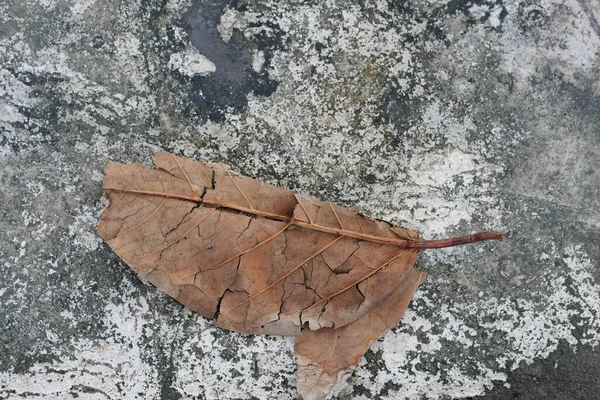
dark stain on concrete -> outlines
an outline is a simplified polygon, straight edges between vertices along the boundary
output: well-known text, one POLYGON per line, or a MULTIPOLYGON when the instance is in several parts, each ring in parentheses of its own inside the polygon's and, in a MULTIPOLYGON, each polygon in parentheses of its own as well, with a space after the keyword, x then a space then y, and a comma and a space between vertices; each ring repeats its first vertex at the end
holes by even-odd
POLYGON ((499 5, 502 9, 499 15, 500 22, 502 22, 508 14, 506 9, 503 4, 503 0, 452 0, 444 6, 446 13, 453 15, 461 13, 468 17, 468 24, 473 25, 477 23, 482 23, 488 21, 491 16, 491 12, 489 10, 492 10, 499 5), (472 6, 487 6, 488 10, 480 17, 476 17, 472 15, 471 10, 472 6))
POLYGON ((182 19, 192 44, 202 54, 212 61, 216 67, 216 72, 208 76, 199 76, 192 78, 189 95, 191 100, 197 107, 197 112, 202 116, 215 121, 223 121, 226 109, 243 110, 247 107, 247 94, 251 93, 262 96, 269 96, 277 90, 278 82, 270 79, 267 72, 271 59, 270 50, 277 46, 280 38, 279 27, 273 24, 269 27, 275 32, 272 36, 259 35, 258 40, 250 42, 238 30, 234 31, 230 40, 226 43, 221 37, 217 29, 223 9, 228 6, 243 11, 247 10, 247 5, 236 5, 235 1, 228 3, 206 0, 194 1, 188 12, 183 15, 182 19), (261 71, 257 73, 252 66, 253 54, 256 50, 264 52, 265 62, 261 71))
POLYGON ((474 400, 533 400, 544 399, 567 400, 582 400, 597 399, 600 391, 600 347, 583 346, 575 353, 567 343, 561 342, 555 352, 549 358, 528 365, 524 363, 516 370, 508 374, 508 389, 504 382, 498 384, 490 391, 484 395, 470 399, 474 400))

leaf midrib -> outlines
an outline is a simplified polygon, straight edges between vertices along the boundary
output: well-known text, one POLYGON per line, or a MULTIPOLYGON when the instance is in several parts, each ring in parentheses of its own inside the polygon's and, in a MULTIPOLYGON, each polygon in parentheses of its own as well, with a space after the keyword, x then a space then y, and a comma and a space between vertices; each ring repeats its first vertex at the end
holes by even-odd
POLYGON ((400 248, 416 248, 415 244, 419 243, 419 240, 409 240, 390 238, 366 234, 348 230, 323 226, 315 223, 309 223, 282 215, 270 213, 254 209, 217 201, 207 200, 197 197, 155 191, 117 187, 105 186, 104 189, 132 193, 143 194, 177 199, 189 201, 209 206, 217 207, 244 212, 259 217, 264 217, 280 221, 285 221, 297 226, 307 229, 337 235, 354 238, 366 241, 398 246, 400 248))

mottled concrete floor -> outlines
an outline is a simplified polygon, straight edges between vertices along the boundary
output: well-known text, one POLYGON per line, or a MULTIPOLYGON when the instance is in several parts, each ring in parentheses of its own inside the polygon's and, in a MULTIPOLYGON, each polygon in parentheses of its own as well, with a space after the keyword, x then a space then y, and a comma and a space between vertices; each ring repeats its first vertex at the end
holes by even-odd
POLYGON ((491 229, 506 231, 506 241, 422 253, 417 265, 431 273, 401 324, 375 344, 340 397, 346 399, 600 399, 600 3, 595 0, 487 0, 259 1, 109 0, 2 0, 0 10, 0 398, 171 399, 292 399, 295 395, 295 364, 289 338, 246 336, 215 328, 136 276, 103 243, 94 229, 102 208, 101 171, 107 160, 149 162, 154 151, 162 150, 197 159, 225 162, 242 173, 346 206, 360 204, 366 213, 419 229, 427 239, 491 229))

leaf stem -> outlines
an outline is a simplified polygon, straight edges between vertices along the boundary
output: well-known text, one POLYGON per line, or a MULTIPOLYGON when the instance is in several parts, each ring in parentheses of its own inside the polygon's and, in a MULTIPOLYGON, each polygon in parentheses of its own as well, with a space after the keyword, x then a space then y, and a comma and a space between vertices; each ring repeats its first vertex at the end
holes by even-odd
POLYGON ((407 246, 408 248, 427 249, 432 249, 450 247, 488 240, 503 240, 503 236, 501 232, 495 231, 490 231, 486 232, 481 232, 473 234, 438 240, 421 240, 408 242, 407 246))

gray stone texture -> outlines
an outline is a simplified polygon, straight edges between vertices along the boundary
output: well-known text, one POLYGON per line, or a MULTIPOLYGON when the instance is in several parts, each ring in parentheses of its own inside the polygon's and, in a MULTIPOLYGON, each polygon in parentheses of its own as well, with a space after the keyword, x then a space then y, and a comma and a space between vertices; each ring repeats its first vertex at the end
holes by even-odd
POLYGON ((345 206, 360 205, 365 213, 418 229, 428 239, 493 229, 506 232, 506 241, 422 253, 417 265, 431 273, 400 325, 374 344, 339 398, 350 399, 600 399, 600 3, 595 0, 356 0, 300 1, 1 0, 0 11, 0 398, 83 399, 295 399, 295 362, 290 338, 239 335, 214 327, 135 275, 100 239, 94 228, 106 202, 102 200, 102 169, 107 160, 149 162, 154 151, 168 151, 194 159, 224 162, 247 175, 345 206))

